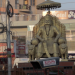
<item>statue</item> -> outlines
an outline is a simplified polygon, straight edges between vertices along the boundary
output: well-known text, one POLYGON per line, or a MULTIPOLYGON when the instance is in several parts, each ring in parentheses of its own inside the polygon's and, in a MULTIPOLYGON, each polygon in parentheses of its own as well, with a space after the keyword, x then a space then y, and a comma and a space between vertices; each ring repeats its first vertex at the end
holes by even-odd
POLYGON ((63 59, 67 59, 67 55, 68 51, 67 46, 66 44, 60 44, 59 47, 60 52, 62 60, 63 59))
POLYGON ((42 55, 42 50, 41 47, 43 47, 44 50, 47 56, 47 57, 51 57, 51 55, 50 54, 53 54, 54 57, 58 57, 58 54, 59 54, 59 49, 58 49, 57 41, 60 36, 60 33, 58 30, 55 26, 53 26, 51 17, 49 17, 49 15, 46 15, 46 17, 45 17, 45 23, 44 26, 40 27, 40 29, 38 30, 38 33, 37 33, 36 38, 40 40, 40 43, 38 44, 38 50, 37 51, 39 51, 37 52, 38 60, 41 56, 42 55), (56 37, 54 38, 55 33, 56 34, 56 37), (49 54, 49 53, 51 53, 49 54), (41 36, 40 36, 41 35, 41 36))
POLYGON ((59 44, 60 56, 62 59, 62 60, 65 59, 65 61, 68 57, 68 48, 66 44, 66 40, 64 38, 60 37, 59 41, 58 39, 59 44))
POLYGON ((62 49, 62 47, 60 48, 58 47, 62 45, 60 44, 64 44, 65 46, 66 42, 65 27, 63 24, 61 24, 55 16, 50 15, 47 13, 48 14, 44 17, 42 17, 38 23, 39 24, 36 24, 33 30, 34 38, 33 40, 32 38, 31 45, 35 45, 34 52, 35 52, 35 56, 33 56, 37 59, 39 59, 43 57, 43 58, 46 57, 50 58, 51 57, 60 57, 61 56, 60 53, 60 49, 62 49))
POLYGON ((28 45, 28 49, 29 61, 34 60, 35 60, 34 57, 34 51, 35 45, 30 45, 32 44, 28 45))

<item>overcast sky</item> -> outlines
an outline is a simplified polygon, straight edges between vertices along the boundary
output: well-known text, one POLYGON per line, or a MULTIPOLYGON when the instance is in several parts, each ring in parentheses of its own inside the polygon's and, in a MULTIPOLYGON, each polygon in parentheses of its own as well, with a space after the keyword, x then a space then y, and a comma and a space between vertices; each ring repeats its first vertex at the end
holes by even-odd
POLYGON ((61 4, 61 8, 55 9, 58 10, 75 10, 75 0, 51 0, 53 1, 62 3, 61 4))

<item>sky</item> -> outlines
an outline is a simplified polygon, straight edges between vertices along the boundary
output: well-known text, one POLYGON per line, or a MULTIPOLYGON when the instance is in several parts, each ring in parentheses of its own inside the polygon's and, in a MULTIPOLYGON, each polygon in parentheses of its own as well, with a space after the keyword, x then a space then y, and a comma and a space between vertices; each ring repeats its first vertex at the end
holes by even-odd
POLYGON ((53 9, 54 10, 58 10, 56 11, 63 10, 75 10, 75 0, 51 0, 53 1, 62 3, 61 4, 61 8, 53 9))

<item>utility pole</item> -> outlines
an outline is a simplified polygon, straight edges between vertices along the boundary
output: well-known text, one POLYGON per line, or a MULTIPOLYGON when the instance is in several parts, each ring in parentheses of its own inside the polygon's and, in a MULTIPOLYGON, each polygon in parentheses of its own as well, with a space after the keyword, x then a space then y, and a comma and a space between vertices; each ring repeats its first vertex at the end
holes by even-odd
POLYGON ((11 46, 10 33, 10 18, 7 14, 7 12, 8 8, 7 10, 8 1, 10 0, 6 0, 6 20, 7 32, 6 30, 7 38, 7 52, 8 64, 8 75, 11 75, 11 70, 12 66, 11 59, 11 46))

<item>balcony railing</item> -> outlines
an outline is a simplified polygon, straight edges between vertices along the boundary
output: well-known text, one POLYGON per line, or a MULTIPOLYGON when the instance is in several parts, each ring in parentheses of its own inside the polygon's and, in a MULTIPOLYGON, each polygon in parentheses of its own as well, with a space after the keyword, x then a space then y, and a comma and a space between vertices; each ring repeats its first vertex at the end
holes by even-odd
POLYGON ((29 10, 30 11, 31 10, 31 6, 27 5, 19 5, 20 12, 21 11, 25 11, 29 10))
MULTIPOLYGON (((10 20, 12 23, 12 25, 14 21, 39 21, 42 16, 42 14, 27 14, 23 15, 13 15, 12 19, 11 17, 10 20)), ((6 23, 6 15, 0 15, 0 16, 1 23, 2 21, 5 25, 6 23)))
POLYGON ((24 14, 26 15, 14 15, 11 19, 11 21, 35 21, 40 20, 40 19, 42 16, 42 14, 31 14, 33 15, 29 14, 24 14))

